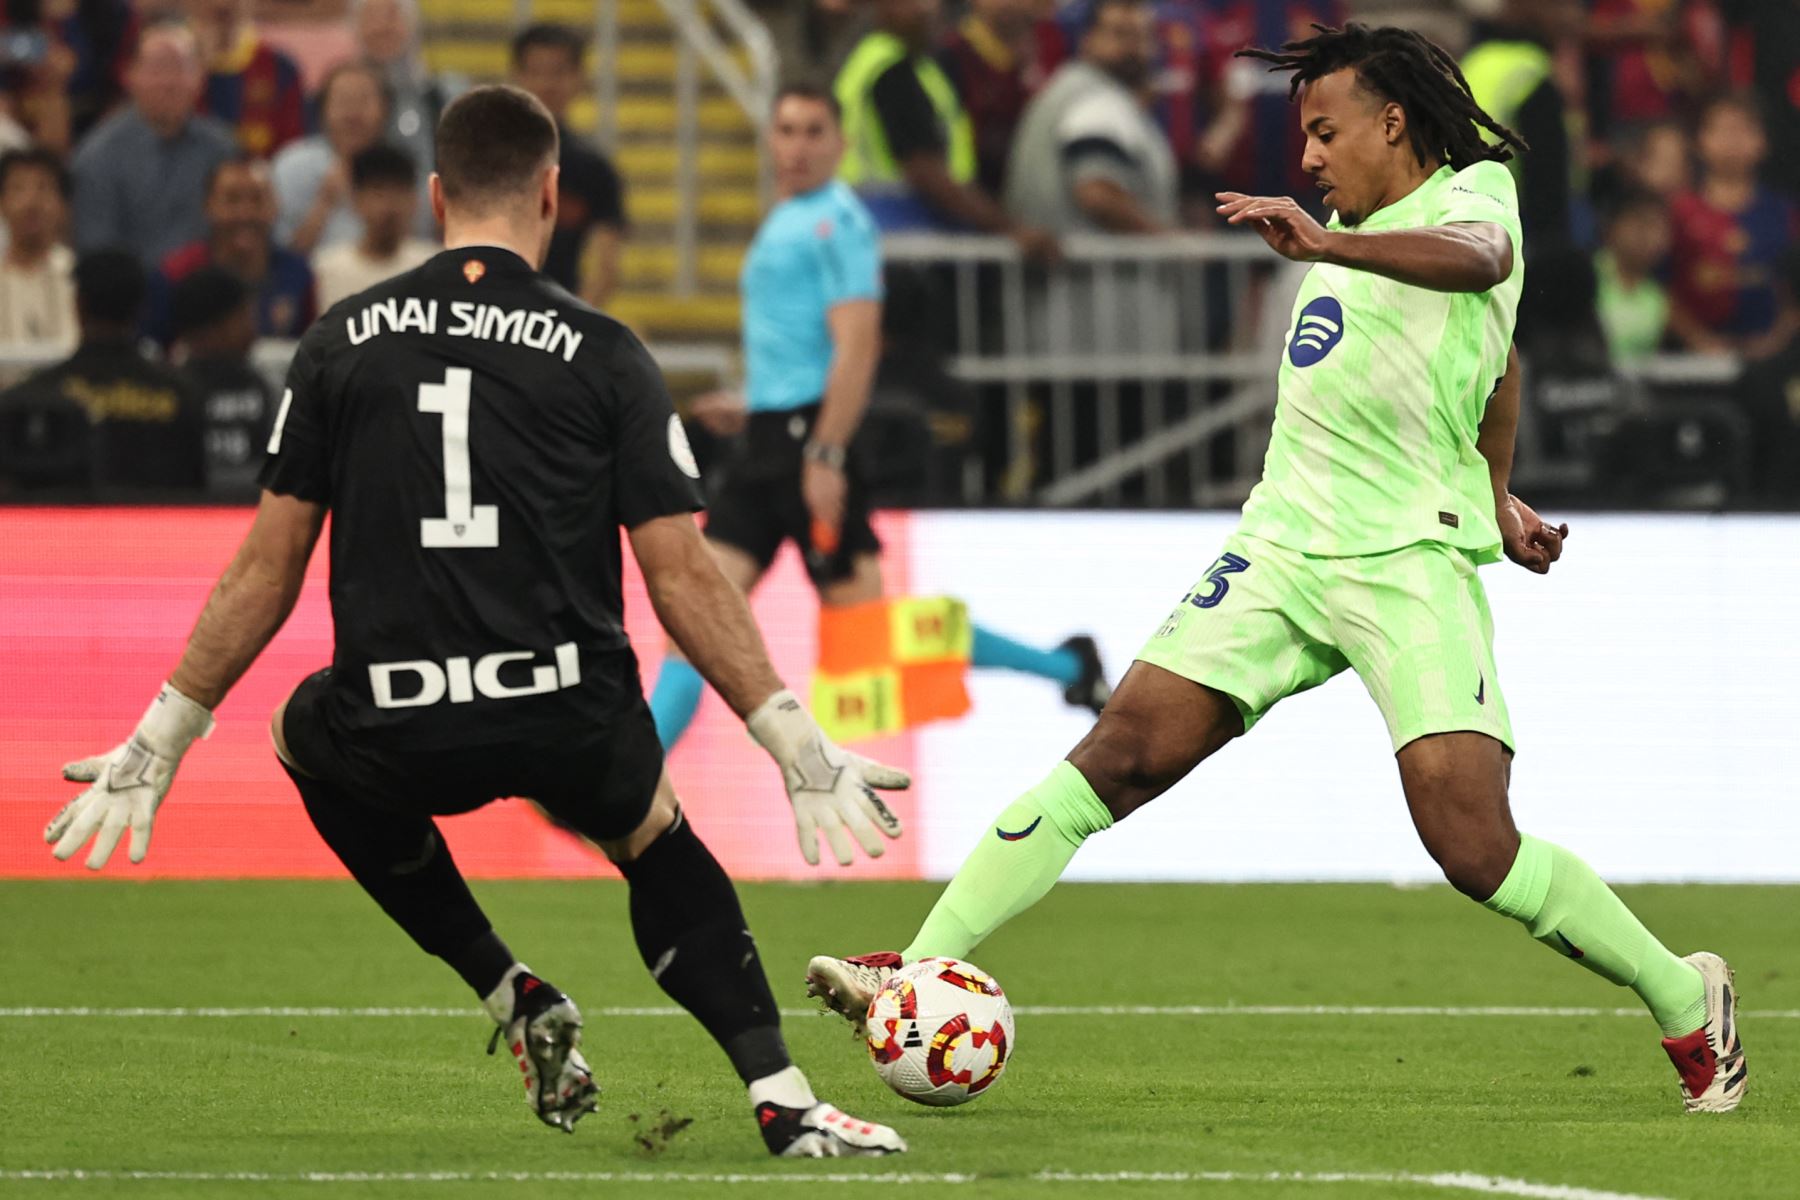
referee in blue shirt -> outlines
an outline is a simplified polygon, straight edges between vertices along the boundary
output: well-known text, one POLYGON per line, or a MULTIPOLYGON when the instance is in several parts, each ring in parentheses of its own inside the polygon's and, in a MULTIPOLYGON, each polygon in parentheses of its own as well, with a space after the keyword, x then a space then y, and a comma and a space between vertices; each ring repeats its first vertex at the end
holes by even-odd
MULTIPOLYGON (((849 187, 835 179, 845 148, 838 102, 828 90, 796 84, 777 94, 769 134, 779 199, 751 243, 741 274, 746 384, 742 405, 747 412, 742 450, 729 465, 706 518, 705 536, 726 577, 746 593, 753 589, 786 539, 795 541, 823 605, 846 607, 883 597, 879 540, 871 526, 868 498, 847 451, 868 404, 880 350, 882 286, 879 234, 871 215, 849 187)), ((1098 712, 1110 692, 1093 638, 1079 635, 1048 651, 1019 643, 976 624, 970 665, 1018 670, 1059 683, 1068 703, 1098 712)), ((701 675, 669 647, 649 702, 665 750, 672 750, 700 705, 701 675)))

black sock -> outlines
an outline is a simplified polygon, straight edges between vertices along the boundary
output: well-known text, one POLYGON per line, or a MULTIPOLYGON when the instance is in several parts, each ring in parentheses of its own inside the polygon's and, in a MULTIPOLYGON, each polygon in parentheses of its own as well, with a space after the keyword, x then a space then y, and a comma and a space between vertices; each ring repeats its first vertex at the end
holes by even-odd
POLYGON ((484 1001, 499 985, 503 977, 516 960, 502 939, 491 928, 461 950, 440 955, 475 992, 484 1001))
POLYGON ((697 1019, 718 1042, 745 1083, 779 1072, 792 1064, 779 1028, 779 1013, 731 881, 683 816, 634 861, 617 864, 630 886, 630 911, 639 952, 664 991, 697 1019))
POLYGON ((335 785, 299 773, 282 764, 300 793, 308 814, 321 837, 370 896, 426 951, 447 961, 482 998, 491 992, 514 960, 475 901, 432 820, 424 814, 404 814, 358 802, 335 785))

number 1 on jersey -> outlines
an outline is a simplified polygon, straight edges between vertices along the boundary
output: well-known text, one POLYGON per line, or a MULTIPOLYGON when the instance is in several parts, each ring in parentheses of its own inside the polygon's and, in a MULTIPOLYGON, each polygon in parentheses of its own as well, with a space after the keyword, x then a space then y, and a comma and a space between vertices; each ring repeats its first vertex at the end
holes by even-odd
POLYGON ((420 535, 422 548, 496 548, 499 541, 497 506, 473 504, 469 436, 469 415, 471 403, 471 371, 466 368, 449 368, 443 384, 427 383, 420 385, 418 407, 420 412, 440 414, 443 418, 442 434, 444 455, 445 517, 421 519, 420 535))

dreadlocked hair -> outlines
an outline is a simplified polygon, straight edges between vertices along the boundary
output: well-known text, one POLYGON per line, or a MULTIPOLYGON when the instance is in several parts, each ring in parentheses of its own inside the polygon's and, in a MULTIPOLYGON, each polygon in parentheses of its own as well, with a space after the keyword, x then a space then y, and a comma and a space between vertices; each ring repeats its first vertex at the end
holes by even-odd
POLYGON ((1340 30, 1314 23, 1317 36, 1283 44, 1279 51, 1253 48, 1239 51, 1237 55, 1271 63, 1270 71, 1291 70, 1290 102, 1301 86, 1346 68, 1354 69, 1362 86, 1388 101, 1399 104, 1406 114, 1408 135, 1421 166, 1434 157, 1458 170, 1480 161, 1505 161, 1530 148, 1520 135, 1494 119, 1478 105, 1460 68, 1446 51, 1414 31, 1392 27, 1373 28, 1353 21, 1340 30), (1493 144, 1482 138, 1481 130, 1488 130, 1500 140, 1493 144))

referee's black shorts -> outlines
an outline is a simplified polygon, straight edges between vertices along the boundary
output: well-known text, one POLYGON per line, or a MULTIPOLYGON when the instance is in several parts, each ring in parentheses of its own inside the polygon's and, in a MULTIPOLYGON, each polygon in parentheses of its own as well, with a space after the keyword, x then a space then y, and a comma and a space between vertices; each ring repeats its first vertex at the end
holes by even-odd
POLYGON ((802 495, 803 448, 821 408, 814 403, 795 410, 750 413, 742 447, 725 466, 719 488, 709 503, 704 528, 707 538, 747 553, 763 570, 769 566, 784 541, 792 539, 800 551, 813 586, 820 588, 852 577, 856 557, 880 552, 881 544, 872 527, 867 491, 852 461, 846 467, 848 485, 844 520, 836 549, 828 553, 813 545, 811 518, 802 495))
POLYGON ((330 785, 336 799, 345 806, 365 807, 390 816, 425 817, 466 813, 501 798, 530 798, 558 824, 596 841, 620 839, 637 829, 648 815, 663 768, 663 752, 647 705, 634 678, 617 712, 608 719, 554 732, 522 733, 512 740, 431 750, 394 747, 382 732, 351 729, 350 710, 331 682, 331 668, 310 675, 293 693, 283 716, 283 733, 290 755, 302 773, 330 785))

